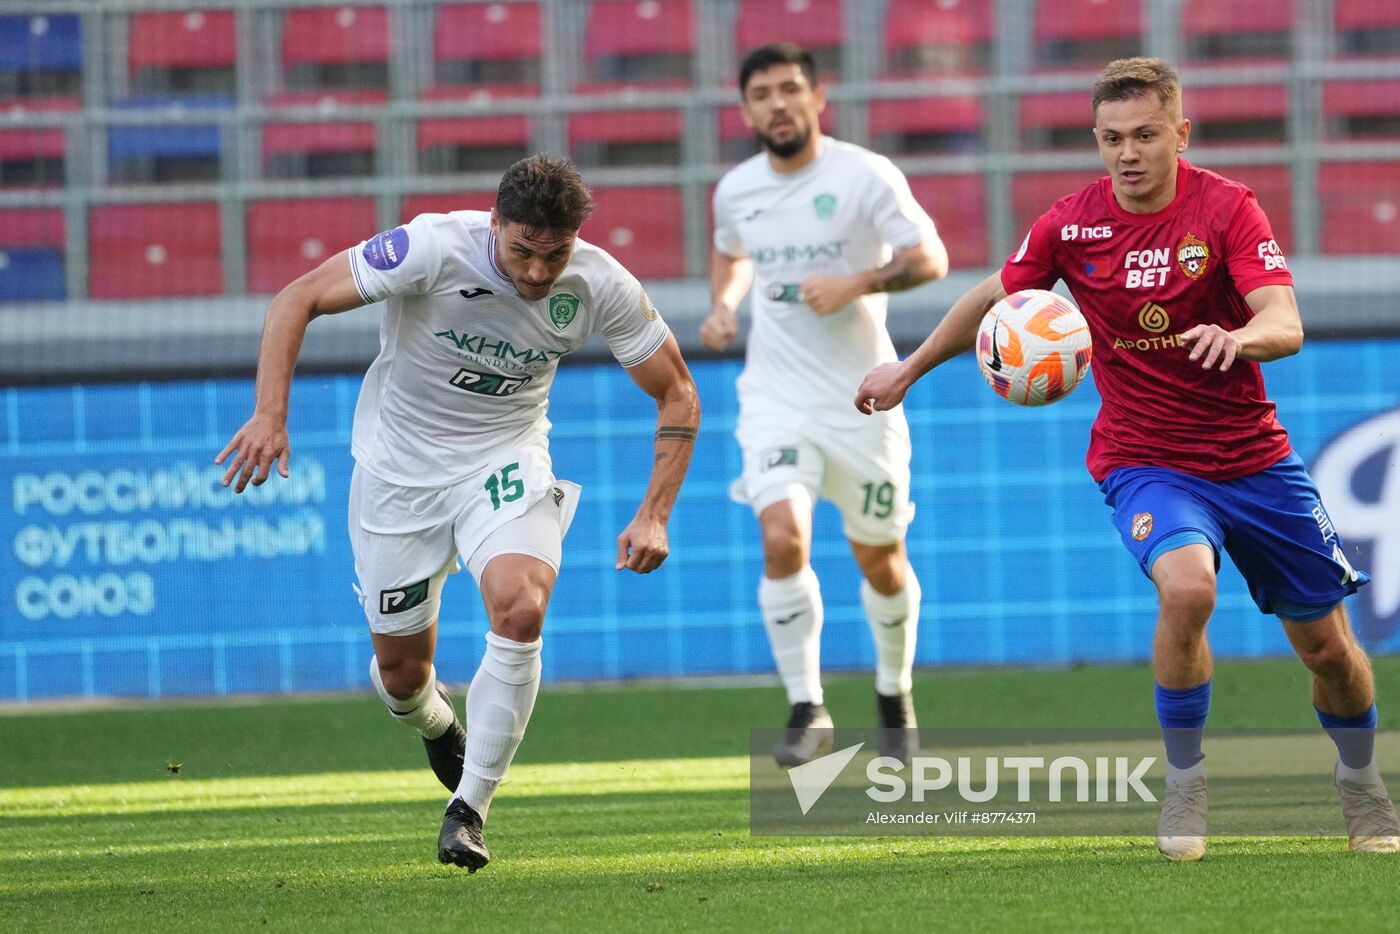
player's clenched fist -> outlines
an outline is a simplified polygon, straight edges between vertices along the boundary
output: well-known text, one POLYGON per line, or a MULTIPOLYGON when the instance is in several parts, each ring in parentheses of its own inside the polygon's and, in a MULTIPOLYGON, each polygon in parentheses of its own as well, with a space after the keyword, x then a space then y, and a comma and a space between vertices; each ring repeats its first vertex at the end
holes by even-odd
POLYGON ((669 555, 668 537, 664 523, 635 518, 618 537, 618 550, 615 570, 627 569, 644 575, 659 568, 669 555))
POLYGON ((734 340, 738 332, 737 315, 732 311, 716 307, 702 323, 700 330, 701 341, 708 347, 714 350, 723 350, 734 340))
POLYGON ((242 493, 250 481, 255 486, 262 485, 271 474, 272 465, 276 463, 280 475, 284 478, 289 476, 290 445, 285 422, 270 416, 255 415, 242 426, 229 443, 215 458, 214 463, 221 466, 232 454, 233 456, 221 485, 228 488, 237 476, 234 492, 242 493))
POLYGON ((908 389, 908 384, 904 365, 900 363, 886 363, 877 367, 866 376, 857 393, 854 401, 857 408, 866 415, 893 409, 903 401, 908 389))

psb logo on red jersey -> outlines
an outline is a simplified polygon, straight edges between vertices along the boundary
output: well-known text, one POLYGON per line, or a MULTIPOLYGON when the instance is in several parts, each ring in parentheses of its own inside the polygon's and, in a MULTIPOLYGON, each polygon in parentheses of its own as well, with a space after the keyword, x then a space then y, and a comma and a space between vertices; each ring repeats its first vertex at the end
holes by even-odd
POLYGON ((1177 262, 1182 272, 1192 280, 1197 280, 1204 274, 1209 266, 1210 258, 1209 245, 1189 232, 1177 246, 1176 256, 1177 262))
POLYGON ((1089 240, 1104 240, 1112 237, 1112 231, 1110 226, 1082 226, 1075 224, 1062 225, 1061 235, 1062 241, 1089 240))

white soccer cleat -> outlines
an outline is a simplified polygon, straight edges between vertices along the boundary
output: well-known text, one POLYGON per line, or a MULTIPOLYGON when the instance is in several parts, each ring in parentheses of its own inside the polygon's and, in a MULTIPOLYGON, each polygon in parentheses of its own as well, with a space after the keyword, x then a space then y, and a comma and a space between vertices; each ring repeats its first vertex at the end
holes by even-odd
POLYGON ((1205 777, 1201 776, 1182 782, 1167 780, 1156 841, 1156 846, 1162 855, 1171 861, 1197 861, 1203 858, 1206 848, 1208 797, 1205 777))
POLYGON ((1377 853, 1400 853, 1400 822, 1390 796, 1383 782, 1365 783, 1344 779, 1334 774, 1347 828, 1349 848, 1354 852, 1377 853))

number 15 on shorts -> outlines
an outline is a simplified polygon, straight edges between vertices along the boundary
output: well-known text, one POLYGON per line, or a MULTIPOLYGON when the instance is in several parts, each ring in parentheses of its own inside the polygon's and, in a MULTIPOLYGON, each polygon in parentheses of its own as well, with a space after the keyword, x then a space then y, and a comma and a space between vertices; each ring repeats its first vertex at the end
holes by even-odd
POLYGON ((523 482, 511 475, 520 468, 519 462, 513 462, 492 473, 484 485, 484 489, 489 493, 494 510, 499 510, 503 503, 511 503, 517 501, 523 496, 525 491, 523 482))

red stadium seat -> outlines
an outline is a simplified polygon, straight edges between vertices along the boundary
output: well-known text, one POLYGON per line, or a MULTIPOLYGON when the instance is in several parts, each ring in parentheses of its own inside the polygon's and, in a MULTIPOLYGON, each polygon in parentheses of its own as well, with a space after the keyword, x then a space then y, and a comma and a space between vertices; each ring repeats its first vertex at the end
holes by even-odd
POLYGON ((1204 144, 1233 144, 1256 143, 1276 145, 1284 140, 1289 105, 1287 84, 1279 83, 1257 85, 1191 86, 1183 91, 1183 114, 1193 122, 1193 141, 1204 144))
POLYGON ((1400 58, 1400 4, 1375 0, 1334 0, 1334 15, 1336 46, 1338 54, 1349 57, 1375 57, 1400 58))
POLYGON ((841 49, 844 39, 842 0, 741 0, 736 31, 738 60, 757 47, 777 41, 790 41, 809 50, 818 63, 821 80, 831 82, 837 81, 841 70, 841 49))
POLYGON ((581 231, 582 238, 608 251, 632 273, 642 280, 679 278, 686 274, 686 256, 681 193, 678 189, 670 187, 643 187, 639 188, 597 188, 593 193, 597 208, 581 231))
POLYGON ((1182 31, 1186 41, 1186 54, 1189 61, 1217 61, 1223 65, 1244 67, 1262 61, 1280 62, 1289 59, 1294 15, 1294 3, 1245 3, 1238 0, 1186 0, 1182 13, 1182 31))
MULTIPOLYGON (((535 67, 542 50, 540 9, 538 3, 490 3, 446 4, 438 8, 437 24, 434 35, 434 57, 439 65, 450 62, 478 63, 527 63, 535 67)), ((469 75, 466 80, 472 82, 505 80, 506 75, 469 75)), ((539 79, 537 66, 532 76, 524 74, 525 68, 518 66, 511 79, 527 77, 536 83, 539 79)))
POLYGON ((694 44, 690 0, 594 0, 589 9, 585 38, 585 54, 589 63, 590 79, 605 81, 651 78, 689 79, 690 57, 694 44))
POLYGON ((1366 163, 1325 163, 1320 166, 1318 189, 1323 211, 1319 252, 1330 255, 1400 255, 1400 162, 1370 162, 1366 163))
POLYGON ((1242 164, 1218 167, 1209 167, 1228 178, 1244 183, 1250 187, 1264 212, 1268 216, 1275 239, 1287 253, 1295 245, 1292 212, 1292 190, 1289 167, 1281 165, 1258 165, 1242 164))
MULTIPOLYGON (((376 126, 372 120, 296 122, 270 121, 264 125, 262 143, 265 167, 276 157, 337 154, 355 156, 365 167, 372 167, 376 141, 376 126)), ((323 112, 333 112, 344 106, 374 105, 384 103, 388 97, 383 91, 364 90, 343 92, 298 92, 279 95, 268 101, 273 107, 314 107, 323 112)), ((372 168, 365 171, 352 171, 347 174, 367 174, 372 168)))
POLYGON ((1081 150, 1093 144, 1092 130, 1094 123, 1089 92, 1076 90, 1065 92, 1025 93, 1017 101, 1022 144, 1025 149, 1070 149, 1081 150))
POLYGON ((247 290, 255 294, 271 294, 318 265, 328 257, 373 235, 378 229, 374 200, 370 197, 346 197, 341 198, 256 201, 248 207, 246 228, 248 249, 247 290))
POLYGON ((1115 58, 1142 54, 1143 11, 1141 0, 1037 0, 1034 22, 1034 37, 1044 59, 1037 63, 1042 66, 1068 66, 1101 68, 1104 63, 1115 58))
POLYGON ((983 0, 891 0, 886 13, 884 40, 886 76, 903 76, 984 73, 989 70, 992 15, 991 5, 983 0))
POLYGON ((1097 170, 1080 170, 1040 172, 1034 171, 1020 173, 1013 177, 1012 190, 1013 214, 1016 224, 1016 235, 1018 240, 1028 232, 1034 222, 1058 200, 1075 193, 1105 174, 1101 168, 1097 170))
POLYGON ((308 65, 386 63, 389 58, 389 29, 387 9, 383 7, 346 6, 294 8, 285 13, 282 41, 282 62, 284 66, 308 65))
POLYGON ((214 201, 147 205, 105 205, 92 208, 89 220, 89 295, 97 299, 219 294, 224 291, 219 208, 214 201))
MULTIPOLYGON (((66 150, 64 128, 41 128, 0 130, 0 162, 36 162, 42 160, 63 160, 66 150)), ((74 98, 23 98, 0 100, 0 115, 11 115, 16 117, 47 112, 75 112, 81 110, 81 100, 74 98)), ((54 180, 55 185, 62 182, 60 177, 54 180)))
POLYGON ((11 209, 0 211, 0 249, 20 247, 49 247, 62 249, 65 245, 64 213, 59 209, 11 209))
POLYGON ((1323 111, 1327 121, 1328 134, 1333 137, 1359 139, 1392 139, 1400 135, 1400 80, 1367 79, 1355 81, 1332 81, 1325 84, 1323 90, 1323 111))
MULTIPOLYGON (((681 112, 673 108, 646 108, 648 109, 604 110, 571 114, 568 120, 569 144, 592 143, 644 143, 673 142, 680 139, 682 128, 681 112)), ((627 85, 588 83, 577 86, 577 94, 608 94, 623 98, 635 95, 638 91, 683 90, 690 85, 684 81, 658 82, 654 81, 643 85, 627 85)))
POLYGON ((407 195, 403 200, 400 211, 400 223, 406 223, 421 214, 430 213, 447 213, 460 210, 474 210, 483 211, 490 210, 494 205, 496 194, 495 190, 484 192, 438 193, 407 195))
POLYGON ((133 13, 130 20, 128 62, 129 71, 133 74, 148 68, 197 68, 234 67, 237 58, 235 14, 231 11, 209 11, 133 13))
POLYGON ((982 121, 981 99, 974 96, 926 96, 914 99, 879 99, 870 102, 870 131, 878 139, 880 150, 904 153, 973 150, 977 148, 982 121))
POLYGON ((951 267, 955 269, 980 268, 989 265, 988 229, 986 222, 986 201, 982 178, 979 174, 909 177, 914 196, 935 221, 949 254, 951 267))
POLYGON ((538 86, 505 84, 501 85, 447 86, 430 88, 422 95, 425 101, 463 101, 463 116, 425 118, 419 121, 417 143, 419 150, 440 146, 484 147, 509 146, 526 146, 530 139, 530 119, 528 115, 466 116, 471 105, 525 97, 536 97, 540 92, 538 86))

